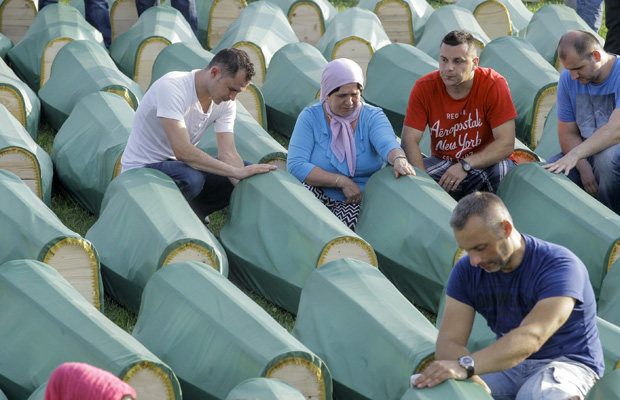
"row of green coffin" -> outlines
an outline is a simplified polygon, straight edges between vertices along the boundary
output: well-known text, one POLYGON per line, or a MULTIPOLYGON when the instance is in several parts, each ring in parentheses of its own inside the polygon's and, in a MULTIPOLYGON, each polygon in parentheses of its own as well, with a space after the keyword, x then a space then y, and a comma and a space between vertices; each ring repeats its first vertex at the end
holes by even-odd
MULTIPOLYGON (((494 48, 483 52, 481 64, 490 66, 501 72, 512 84, 514 101, 518 111, 517 126, 517 137, 533 149, 540 139, 545 114, 555 98, 555 89, 557 82, 557 73, 547 65, 531 44, 517 38, 505 37, 496 40, 489 47, 494 48), (542 73, 524 79, 522 71, 534 68, 542 73), (505 54, 512 55, 516 62, 504 62, 505 54)), ((83 95, 94 90, 107 90, 121 94, 135 108, 142 94, 135 95, 136 89, 117 79, 120 75, 103 49, 78 49, 73 50, 74 56, 59 53, 69 60, 59 64, 55 85, 43 94, 45 115, 57 130, 73 107, 83 95), (58 89, 66 86, 66 81, 75 79, 76 73, 72 67, 76 60, 83 60, 87 53, 93 60, 88 67, 76 72, 82 82, 96 82, 95 86, 86 84, 81 85, 72 92, 58 89), (57 93, 70 92, 64 98, 57 93), (101 76, 108 76, 109 82, 101 76)), ((317 96, 321 69, 326 63, 319 51, 303 48, 292 50, 291 56, 298 60, 297 52, 305 53, 300 61, 317 60, 313 62, 301 62, 298 73, 280 73, 283 67, 275 68, 266 96, 272 128, 290 135, 296 118, 301 109, 317 96), (285 94, 293 91, 284 89, 293 82, 299 82, 300 75, 311 82, 304 96, 294 95, 293 101, 285 94)), ((394 85, 399 79, 385 80, 385 69, 399 69, 392 59, 400 59, 402 64, 421 64, 421 69, 417 68, 401 71, 401 75, 411 76, 412 83, 422 74, 436 68, 436 63, 419 50, 410 46, 395 44, 378 51, 377 58, 373 55, 365 97, 372 103, 383 107, 397 130, 401 128, 410 88, 399 83, 395 91, 384 91, 385 85, 394 85), (418 77, 412 70, 421 71, 418 77), (386 92, 398 94, 386 96, 386 92)), ((164 7, 149 11, 134 28, 124 34, 112 54, 126 74, 134 77, 139 61, 135 55, 144 50, 143 46, 152 42, 148 37, 170 36, 179 22, 175 10, 164 7), (151 26, 162 27, 154 30, 151 26)), ((206 51, 199 52, 199 45, 179 42, 181 55, 191 54, 192 62, 180 61, 186 57, 175 57, 175 53, 163 58, 159 74, 154 73, 159 56, 153 66, 152 80, 171 70, 199 68, 207 62, 213 54, 206 51)), ((42 16, 53 15, 47 19, 63 19, 56 14, 67 14, 77 20, 81 18, 72 7, 60 5, 42 13, 40 25, 49 22, 42 16)), ((251 113, 265 127, 264 106, 260 89, 253 87, 248 104, 256 104, 256 112, 251 113)), ((37 40, 44 30, 38 28, 33 30, 33 38, 37 40)), ((37 71, 41 61, 39 56, 30 62, 37 71)), ((280 57, 285 68, 290 66, 290 61, 280 57)), ((302 43, 291 43, 283 47, 299 47, 302 43)), ((271 40, 275 49, 282 45, 276 40, 271 40)), ((27 56, 39 54, 40 52, 25 52, 27 56)), ((14 58, 18 60, 21 53, 16 51, 14 58)), ((21 47, 22 53, 28 47, 21 47)), ((167 39, 166 45, 172 41, 167 39)))
MULTIPOLYGON (((152 52, 154 57, 163 47, 181 40, 191 45, 200 46, 190 33, 186 35, 191 39, 184 38, 173 33, 188 31, 181 16, 173 9, 166 7, 158 7, 144 14, 132 29, 120 36, 111 49, 111 56, 126 75, 139 81, 142 90, 146 90, 151 81, 151 72, 152 62, 146 59, 142 62, 141 56, 142 52, 152 52)), ((251 55, 257 50, 255 62, 257 66, 258 74, 255 79, 256 84, 261 87, 272 55, 285 45, 298 42, 291 35, 275 34, 271 32, 284 32, 284 28, 275 30, 276 21, 286 27, 287 21, 283 16, 277 17, 281 11, 267 2, 259 2, 248 7, 231 26, 221 45, 214 50, 227 46, 246 46, 251 55), (261 42, 254 43, 256 37, 261 37, 261 42), (260 31, 263 35, 257 35, 252 29, 260 31), (265 15, 272 16, 265 19, 265 15)), ((44 40, 39 36, 48 31, 32 28, 32 40, 26 40, 10 52, 9 56, 16 64, 17 70, 31 86, 38 89, 37 80, 41 78, 38 74, 45 73, 40 71, 45 52, 45 45, 50 39, 44 40), (36 51, 32 51, 29 42, 37 43, 40 48, 36 51)), ((57 5, 48 11, 42 10, 41 22, 34 26, 58 25, 61 20, 78 20, 82 16, 70 6, 57 5)), ((347 14, 361 14, 345 18, 360 19, 359 23, 334 24, 341 27, 354 27, 367 34, 376 30, 367 26, 366 19, 370 18, 358 7, 341 13, 344 19, 347 14)), ((565 8, 550 9, 549 14, 555 15, 555 34, 559 35, 569 28, 580 27, 574 24, 581 22, 573 16, 573 25, 560 23, 571 20, 565 13, 569 12, 565 8)), ((441 21, 453 20, 462 22, 462 18, 453 15, 450 7, 441 7, 439 13, 449 14, 452 18, 440 17, 441 21)), ((56 32, 56 36, 64 34, 62 41, 75 36, 80 38, 89 32, 56 32)), ((336 33, 336 37, 358 37, 360 32, 336 33)), ((389 40, 382 43, 377 42, 368 45, 375 51, 388 44, 389 40)), ((329 46, 336 47, 348 47, 336 40, 332 40, 329 46)), ((325 58, 330 59, 335 56, 324 52, 325 58)), ((369 60, 360 60, 364 68, 369 60)), ((434 29, 441 29, 438 24, 433 24, 434 29)), ((433 47, 438 51, 438 43, 433 43, 433 47)), ((397 128, 403 122, 398 120, 397 128)), ((75 30, 74 25, 80 25, 75 23, 70 26, 75 30)), ((433 38, 443 36, 434 34, 433 38)), ((65 30, 70 29, 61 25, 65 30)))
MULTIPOLYGON (((172 219, 176 222, 182 223, 183 226, 187 226, 188 222, 182 219, 178 220, 179 216, 173 214, 172 219)), ((165 198, 163 202, 165 204, 169 206, 174 205, 177 203, 176 201, 171 201, 171 198, 165 198)), ((123 176, 128 177, 133 177, 133 175, 138 175, 138 172, 137 172, 133 174, 132 173, 128 173, 121 176, 121 179, 123 176)), ((129 207, 129 204, 128 206, 127 215, 131 215, 132 211, 134 211, 134 208, 129 207)), ((173 192, 177 194, 177 198, 181 199, 181 202, 178 202, 180 206, 181 203, 182 205, 182 200, 177 190, 173 192)), ((233 215, 239 215, 239 214, 236 210, 235 212, 234 205, 231 211, 233 215)), ((110 231, 109 231, 105 233, 109 236, 115 236, 111 229, 110 231)), ((129 218, 122 215, 120 219, 122 221, 127 221, 129 218)), ((192 212, 189 210, 188 209, 186 213, 181 214, 184 216, 192 212)), ((194 217, 194 224, 199 223, 197 224, 201 224, 199 220, 198 222, 194 217)), ((120 238, 120 243, 128 241, 123 239, 125 238, 120 238)), ((150 192, 145 194, 142 195, 144 196, 149 197, 150 192)), ((158 207, 155 207, 155 210, 146 210, 156 212, 158 207)), ((116 251, 121 250, 117 247, 112 250, 116 251)), ((273 175, 265 175, 265 177, 268 176, 273 176, 277 174, 273 172, 273 175)), ((164 222, 164 226, 170 227, 169 223, 166 225, 164 222)), ((141 177, 140 181, 142 182, 144 181, 143 177, 141 177)), ((391 177, 392 182, 393 182, 397 181, 392 178, 391 177)), ((173 185, 169 180, 168 181, 169 185, 173 185)), ((115 196, 111 198, 116 198, 119 196, 117 195, 115 196)), ((159 210, 163 209, 162 208, 160 204, 159 210)), ((247 180, 249 181, 243 181, 245 182, 249 182, 253 180, 247 180)), ((136 251, 141 252, 141 248, 136 251)), ((291 182, 297 184, 299 187, 299 184, 295 182, 291 182)), ((136 223, 135 225, 140 225, 140 223, 136 223)), ((120 202, 123 203, 122 199, 120 199, 120 202)), ((223 237, 224 235, 224 230, 222 233, 223 237)), ((389 172, 389 169, 384 170, 389 172)), ((103 216, 99 219, 104 218, 103 214, 103 216)), ((177 207, 173 207, 174 210, 177 207)), ((131 223, 129 220, 129 224, 131 225, 131 223)), ((531 165, 536 165, 534 164, 528 164, 531 165)), ((138 199, 138 203, 139 201, 141 199, 138 199)), ((233 200, 233 204, 234 204, 234 198, 233 200)), ((222 239, 224 242, 224 237, 222 239)), ((301 189, 306 190, 300 187, 301 189)), ((518 168, 522 168, 524 167, 520 167, 518 168)), ((282 174, 284 174, 283 171, 282 174)), ((136 170, 139 171, 141 170, 136 170)), ((152 230, 154 229, 149 229, 152 230)), ((310 272, 312 271, 311 269, 310 272)))
MULTIPOLYGON (((239 383, 256 376, 266 376, 288 381, 307 398, 331 399, 331 377, 336 398, 396 398, 411 399, 478 398, 488 397, 482 388, 472 383, 450 381, 431 390, 407 389, 410 374, 421 372, 432 360, 437 331, 428 321, 377 269, 359 260, 341 259, 327 263, 312 273, 303 291, 296 323, 291 336, 263 310, 220 274, 202 263, 194 262, 174 263, 154 274, 146 286, 138 321, 131 337, 96 311, 53 269, 41 262, 21 260, 6 263, 0 267, 0 299, 12 306, 0 314, 5 331, 20 328, 20 336, 5 332, 2 353, 6 359, 14 362, 0 364, 0 382, 12 398, 27 398, 32 391, 41 386, 54 368, 64 361, 80 361, 106 368, 136 387, 139 395, 149 393, 149 398, 177 399, 180 386, 186 399, 222 398, 239 383), (31 363, 38 366, 37 374, 31 374, 31 363)), ((598 320, 609 371, 620 358, 617 344, 620 327, 598 320)), ((490 339, 478 320, 472 336, 480 347, 490 339)))
MULTIPOLYGON (((441 291, 459 251, 449 227, 448 221, 455 202, 433 181, 420 171, 417 177, 394 178, 389 167, 373 175, 366 188, 356 235, 347 229, 294 178, 282 170, 243 181, 234 192, 231 204, 231 215, 221 234, 222 242, 238 268, 234 272, 249 286, 285 309, 295 312, 300 292, 310 271, 325 261, 329 255, 349 250, 373 264, 377 264, 406 296, 425 308, 436 311, 441 291), (395 232, 401 240, 388 239, 384 232, 395 232), (308 269, 295 268, 301 258, 308 269), (286 252, 281 251, 282 243, 290 244, 286 252), (291 217, 282 219, 283 212, 291 217)), ((498 192, 514 215, 517 228, 524 232, 562 244, 574 251, 586 263, 597 296, 601 293, 604 277, 618 257, 618 216, 587 195, 564 177, 548 173, 537 164, 529 163, 518 167, 504 179, 498 192), (541 224, 540 221, 566 221, 561 224, 541 224)), ((137 211, 128 212, 127 201, 116 200, 111 189, 106 194, 109 203, 121 202, 116 211, 102 215, 91 231, 106 223, 122 230, 118 235, 102 234, 111 242, 105 250, 98 242, 94 245, 105 258, 119 252, 114 240, 120 241, 124 234, 130 238, 141 237, 139 233, 133 234, 118 221, 125 221, 126 215, 142 215, 149 224, 160 224, 159 210, 170 207, 164 202, 155 202, 161 190, 174 198, 189 219, 195 217, 173 183, 150 170, 139 170, 122 175, 110 185, 133 200, 137 211), (135 174, 147 175, 159 184, 148 186, 148 179, 130 179, 135 174), (146 188, 132 191, 131 185, 144 184, 146 188), (141 210, 149 204, 155 208, 146 213, 141 210)), ((152 268, 137 284, 142 288, 152 273, 169 254, 160 250, 153 257, 163 257, 152 268)), ((22 257, 42 260, 47 252, 38 250, 22 257)), ((141 269, 138 263, 134 265, 119 260, 121 267, 141 269)), ((121 276, 132 281, 137 274, 124 271, 121 276)), ((30 234, 29 228, 16 221, 17 228, 30 234)), ((124 302, 129 307, 137 308, 138 300, 124 302)), ((144 222, 127 224, 138 231, 144 222)), ((115 268, 115 262, 103 262, 109 268, 115 268)), ((47 237, 40 243, 47 244, 51 238, 47 237)), ((205 234, 209 232, 198 222, 205 234)))
MULTIPOLYGON (((9 55, 18 74, 39 93, 43 106, 44 117, 55 129, 59 129, 75 106, 83 96, 98 90, 111 92, 121 95, 135 109, 142 97, 142 92, 147 89, 151 82, 169 71, 203 68, 210 60, 213 54, 201 48, 196 40, 192 41, 175 32, 183 32, 183 17, 174 9, 167 7, 150 8, 135 26, 116 41, 109 56, 103 46, 87 39, 71 21, 83 19, 74 7, 58 4, 43 10, 35 22, 37 27, 54 21, 58 25, 60 20, 64 23, 62 32, 34 29, 21 44, 13 49, 9 55), (182 45, 180 51, 166 51, 171 43, 182 45), (39 37, 53 34, 62 35, 53 39, 39 37), (73 85, 78 80, 81 85, 73 85), (45 83, 47 87, 39 89, 45 83), (45 68, 52 68, 47 73, 45 68)), ((252 84, 240 98, 260 124, 266 128, 266 121, 264 101, 259 89, 252 84)))
MULTIPOLYGON (((65 361, 81 361, 109 370, 132 385, 141 397, 152 399, 180 399, 181 389, 185 399, 222 399, 239 384, 255 377, 275 378, 290 383, 306 398, 331 399, 333 390, 338 398, 400 398, 407 390, 410 375, 424 367, 432 359, 436 329, 375 268, 358 260, 340 259, 317 269, 304 292, 305 299, 292 336, 262 309, 223 276, 201 262, 174 263, 157 272, 147 284, 138 320, 131 337, 93 308, 52 268, 38 261, 18 260, 0 265, 0 299, 12 306, 0 313, 5 339, 1 345, 3 358, 9 362, 0 363, 0 384, 9 397, 17 399, 37 398, 54 368, 65 361), (318 354, 324 351, 332 364, 329 369, 318 354), (10 335, 19 326, 20 335, 10 335), (332 389, 332 378, 339 376, 332 389), (38 365, 34 374, 31 365, 38 365)), ((447 393, 469 394, 465 398, 477 398, 484 390, 472 384, 451 382, 422 397, 439 399, 447 393)))
POLYGON ((225 278, 202 263, 179 263, 162 270, 162 280, 155 276, 145 297, 145 306, 132 337, 96 310, 50 266, 34 260, 16 260, 0 265, 0 303, 5 305, 0 312, 1 330, 4 339, 0 345, 0 386, 10 399, 43 399, 46 382, 53 370, 62 363, 70 361, 84 362, 108 370, 134 387, 139 398, 160 400, 187 399, 224 399, 230 390, 243 393, 245 387, 264 387, 282 395, 301 392, 292 386, 300 387, 309 398, 331 398, 331 376, 323 363, 225 278), (152 342, 159 334, 172 334, 172 345, 168 354, 152 342), (162 361, 155 351, 168 358, 174 365, 162 361), (291 384, 275 380, 280 376, 288 378, 291 384), (273 377, 272 382, 264 382, 256 377, 273 377), (168 310, 157 304, 165 298, 168 310))

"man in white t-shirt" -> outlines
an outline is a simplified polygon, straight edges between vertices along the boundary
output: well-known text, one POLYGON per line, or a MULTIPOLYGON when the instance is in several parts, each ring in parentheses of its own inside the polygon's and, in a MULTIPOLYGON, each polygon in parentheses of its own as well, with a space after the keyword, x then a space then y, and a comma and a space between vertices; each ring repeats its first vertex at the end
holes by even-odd
POLYGON ((173 179, 187 200, 192 204, 199 215, 203 217, 228 205, 233 186, 240 180, 259 173, 265 173, 277 167, 266 164, 256 164, 246 165, 236 150, 233 133, 234 121, 236 113, 235 97, 246 88, 254 74, 254 68, 246 52, 229 47, 218 52, 204 69, 187 72, 170 72, 156 81, 145 94, 135 114, 131 134, 121 160, 123 172, 134 168, 147 167, 162 171, 173 179), (213 157, 196 147, 206 129, 214 123, 219 157, 213 157))

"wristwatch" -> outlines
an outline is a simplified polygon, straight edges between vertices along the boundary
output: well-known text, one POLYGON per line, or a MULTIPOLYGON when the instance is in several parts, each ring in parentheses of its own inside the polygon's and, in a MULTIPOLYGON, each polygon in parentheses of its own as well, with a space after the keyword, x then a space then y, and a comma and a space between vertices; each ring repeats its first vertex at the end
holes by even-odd
POLYGON ((472 168, 470 164, 466 161, 463 159, 461 159, 460 162, 464 171, 467 173, 469 173, 470 172, 472 168))
POLYGON ((474 374, 474 362, 473 358, 467 355, 460 357, 458 360, 460 366, 464 368, 467 372, 467 379, 471 378, 474 374))

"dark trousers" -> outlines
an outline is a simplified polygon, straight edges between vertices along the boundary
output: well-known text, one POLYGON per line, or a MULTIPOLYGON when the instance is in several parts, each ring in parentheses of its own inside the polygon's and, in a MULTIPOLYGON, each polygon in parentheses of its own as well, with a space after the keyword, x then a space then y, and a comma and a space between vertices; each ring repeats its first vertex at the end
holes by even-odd
MULTIPOLYGON (((169 176, 177 185, 181 192, 197 215, 201 218, 205 217, 216 211, 220 210, 228 206, 232 192, 234 187, 228 178, 214 174, 197 170, 180 161, 172 160, 146 165, 146 167, 158 170, 169 176)), ((245 165, 251 164, 244 161, 245 165)))
POLYGON ((620 54, 620 0, 605 0, 605 24, 608 30, 604 47, 604 50, 610 53, 616 54, 620 54))

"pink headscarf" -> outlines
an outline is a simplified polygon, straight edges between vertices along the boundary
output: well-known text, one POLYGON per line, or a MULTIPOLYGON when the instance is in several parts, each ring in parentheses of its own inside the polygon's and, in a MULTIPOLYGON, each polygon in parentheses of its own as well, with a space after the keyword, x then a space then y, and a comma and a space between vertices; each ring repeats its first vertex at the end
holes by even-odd
POLYGON ((345 84, 356 83, 360 84, 363 89, 364 81, 363 72, 359 65, 350 59, 338 58, 328 63, 322 72, 321 83, 321 99, 330 118, 330 127, 332 131, 332 137, 330 148, 340 163, 346 156, 348 169, 351 176, 353 176, 356 168, 356 151, 354 135, 354 131, 351 126, 351 122, 357 119, 360 113, 362 106, 359 102, 357 109, 350 115, 346 117, 338 116, 331 111, 326 100, 329 93, 335 89, 345 84))
POLYGON ((44 400, 119 400, 126 395, 130 395, 135 398, 136 394, 132 387, 111 373, 85 363, 69 362, 61 365, 54 370, 47 385, 44 400))

